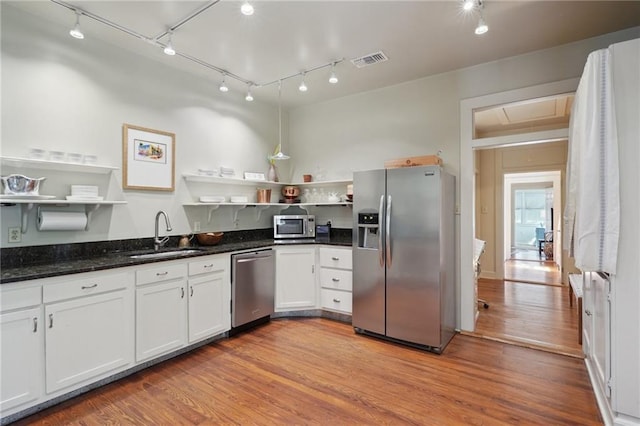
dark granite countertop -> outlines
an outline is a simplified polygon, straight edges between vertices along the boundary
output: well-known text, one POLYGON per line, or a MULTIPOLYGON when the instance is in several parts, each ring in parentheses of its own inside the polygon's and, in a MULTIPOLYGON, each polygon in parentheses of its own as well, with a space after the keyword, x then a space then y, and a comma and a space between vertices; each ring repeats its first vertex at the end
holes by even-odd
MULTIPOLYGON (((198 251, 157 258, 132 258, 130 255, 153 252, 153 249, 148 249, 148 239, 140 240, 126 240, 126 244, 110 242, 85 244, 82 248, 76 244, 70 245, 39 247, 26 247, 20 249, 4 249, 2 255, 2 269, 0 275, 0 284, 5 284, 36 279, 145 264, 217 254, 256 249, 275 246, 273 238, 268 238, 269 233, 257 231, 245 232, 228 237, 226 232, 222 243, 214 246, 197 246, 198 251), (13 250, 13 253, 6 253, 13 250)), ((291 243, 295 244, 319 244, 351 247, 351 232, 336 232, 334 236, 333 229, 330 242, 317 243, 313 240, 291 243)), ((172 237, 164 251, 177 250, 177 238, 172 237)), ((280 246, 289 244, 276 244, 280 246)))

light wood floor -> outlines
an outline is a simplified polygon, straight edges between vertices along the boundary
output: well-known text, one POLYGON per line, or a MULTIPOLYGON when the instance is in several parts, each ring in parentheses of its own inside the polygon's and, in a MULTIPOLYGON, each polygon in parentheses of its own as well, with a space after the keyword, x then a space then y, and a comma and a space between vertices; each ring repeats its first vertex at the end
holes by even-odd
POLYGON ((479 314, 475 334, 494 339, 552 351, 578 357, 583 357, 582 349, 578 342, 578 311, 576 302, 570 307, 569 298, 569 289, 565 286, 554 286, 496 280, 478 279, 478 296, 489 303, 490 307, 484 310, 479 304, 479 314))
POLYGON ((512 254, 512 258, 505 262, 504 273, 505 280, 524 282, 541 283, 551 285, 562 285, 562 275, 556 263, 552 260, 546 260, 544 257, 539 255, 537 250, 518 250, 512 254))
POLYGON ((214 343, 96 390, 21 421, 16 425, 109 424, 171 425, 236 424, 274 425, 297 424, 334 425, 376 424, 463 425, 593 425, 602 424, 583 360, 457 334, 441 356, 354 334, 352 326, 324 319, 282 319, 230 339, 214 343))

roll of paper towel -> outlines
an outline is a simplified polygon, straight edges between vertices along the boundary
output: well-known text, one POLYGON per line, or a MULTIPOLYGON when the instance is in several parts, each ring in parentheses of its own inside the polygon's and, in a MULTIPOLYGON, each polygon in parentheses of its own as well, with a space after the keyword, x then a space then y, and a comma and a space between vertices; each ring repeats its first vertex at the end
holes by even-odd
POLYGON ((64 231, 83 230, 86 228, 88 219, 86 213, 82 212, 70 212, 48 211, 39 211, 37 219, 37 228, 41 231, 64 231))

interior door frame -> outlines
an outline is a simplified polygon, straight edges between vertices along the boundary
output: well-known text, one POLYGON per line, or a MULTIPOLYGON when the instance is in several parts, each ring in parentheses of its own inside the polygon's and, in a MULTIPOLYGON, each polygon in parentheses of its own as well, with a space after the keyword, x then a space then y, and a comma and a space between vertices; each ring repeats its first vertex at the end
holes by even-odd
POLYGON ((460 329, 466 331, 474 331, 477 314, 476 293, 474 282, 473 256, 475 231, 474 227, 475 215, 475 186, 474 149, 490 148, 524 143, 557 141, 568 138, 568 128, 487 138, 474 139, 473 132, 473 110, 515 102, 525 102, 529 100, 555 96, 565 93, 572 93, 576 91, 579 81, 579 77, 565 80, 466 99, 460 100, 460 206, 459 269, 460 273, 459 278, 458 324, 460 329))

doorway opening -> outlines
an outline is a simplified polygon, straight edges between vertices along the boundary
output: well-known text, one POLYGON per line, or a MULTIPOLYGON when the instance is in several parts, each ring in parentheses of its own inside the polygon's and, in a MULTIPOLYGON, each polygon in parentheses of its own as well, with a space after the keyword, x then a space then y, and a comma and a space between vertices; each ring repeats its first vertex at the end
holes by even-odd
POLYGON ((508 173, 504 175, 504 224, 503 228, 504 240, 504 280, 553 285, 562 285, 562 244, 560 220, 562 202, 561 171, 552 171, 521 173, 508 173))

